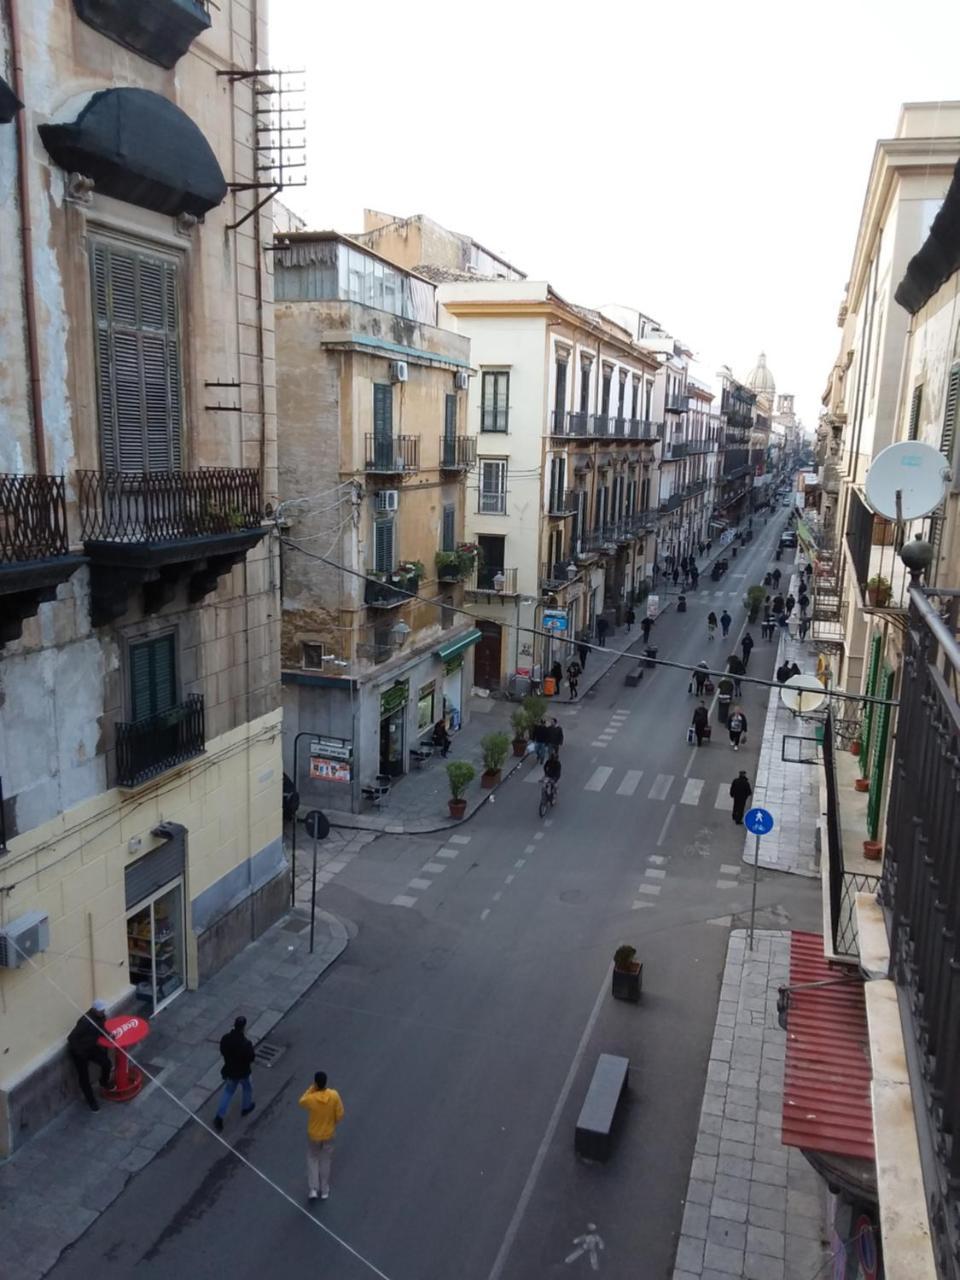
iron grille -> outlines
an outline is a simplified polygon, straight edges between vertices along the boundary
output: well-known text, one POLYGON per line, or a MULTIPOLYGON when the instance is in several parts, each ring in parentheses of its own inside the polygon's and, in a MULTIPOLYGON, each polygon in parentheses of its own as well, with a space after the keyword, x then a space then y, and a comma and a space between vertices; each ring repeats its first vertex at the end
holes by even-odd
POLYGON ((473 468, 476 464, 476 438, 464 436, 449 437, 441 434, 440 441, 440 468, 447 470, 467 470, 473 468))
POLYGON ((0 474, 0 563, 12 563, 44 559, 66 555, 69 549, 67 533, 65 483, 62 476, 0 474))
POLYGON ((207 468, 195 471, 117 472, 78 471, 77 476, 82 539, 86 542, 126 542, 167 541, 216 535, 258 528, 261 523, 260 478, 257 469, 207 468))
POLYGON ((202 695, 192 695, 182 703, 158 714, 133 722, 119 722, 116 727, 117 784, 122 787, 137 786, 166 771, 203 753, 205 745, 204 701, 202 695))
POLYGON ((376 433, 365 433, 365 467, 367 471, 385 474, 395 474, 418 471, 420 463, 419 449, 421 437, 412 435, 403 435, 389 436, 376 433))

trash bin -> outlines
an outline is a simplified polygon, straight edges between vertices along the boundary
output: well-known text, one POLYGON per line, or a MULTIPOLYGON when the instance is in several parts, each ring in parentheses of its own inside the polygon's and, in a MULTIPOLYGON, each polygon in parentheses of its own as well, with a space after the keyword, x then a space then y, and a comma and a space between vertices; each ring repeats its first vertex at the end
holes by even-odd
POLYGON ((685 595, 681 594, 678 598, 677 603, 677 613, 685 613, 687 610, 687 603, 685 595))
POLYGON ((508 697, 514 700, 520 700, 531 692, 531 681, 529 676, 511 673, 508 679, 508 697))
POLYGON ((551 676, 546 676, 543 681, 543 694, 548 697, 556 696, 557 691, 557 687, 555 679, 551 676))
POLYGON ((655 661, 658 651, 657 647, 647 646, 645 649, 645 656, 646 660, 644 665, 648 669, 655 669, 655 661))
POLYGON ((720 724, 726 724, 728 720, 729 708, 730 708, 731 698, 720 697, 717 704, 718 716, 718 720, 720 724))

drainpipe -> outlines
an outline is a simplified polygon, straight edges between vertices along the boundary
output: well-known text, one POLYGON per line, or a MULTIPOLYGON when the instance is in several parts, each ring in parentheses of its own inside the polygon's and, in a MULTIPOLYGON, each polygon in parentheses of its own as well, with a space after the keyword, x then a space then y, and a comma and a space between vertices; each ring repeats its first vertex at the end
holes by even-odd
MULTIPOLYGON (((32 236, 32 219, 27 165, 28 149, 26 111, 26 107, 16 113, 17 162, 17 180, 21 219, 21 249, 24 281, 23 288, 34 454, 34 462, 37 474, 47 474, 43 405, 34 282, 35 275, 32 236)), ((8 21, 14 92, 21 102, 26 102, 17 0, 8 0, 8 21)))

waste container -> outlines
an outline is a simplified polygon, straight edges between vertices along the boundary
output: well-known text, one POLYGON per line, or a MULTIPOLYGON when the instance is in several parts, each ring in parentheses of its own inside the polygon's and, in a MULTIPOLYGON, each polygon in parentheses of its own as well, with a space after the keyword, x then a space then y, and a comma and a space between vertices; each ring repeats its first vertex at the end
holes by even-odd
POLYGON ((520 700, 531 692, 531 680, 529 676, 515 673, 511 673, 508 679, 508 697, 515 700, 520 700))
POLYGON ((657 647, 647 646, 645 649, 645 656, 646 660, 644 665, 648 669, 655 669, 655 661, 658 651, 657 647))
POLYGON ((677 603, 677 613, 685 613, 687 610, 687 603, 685 595, 681 594, 678 598, 677 603))
POLYGON ((546 676, 543 681, 543 692, 545 696, 550 697, 555 696, 557 692, 556 680, 551 676, 546 676))

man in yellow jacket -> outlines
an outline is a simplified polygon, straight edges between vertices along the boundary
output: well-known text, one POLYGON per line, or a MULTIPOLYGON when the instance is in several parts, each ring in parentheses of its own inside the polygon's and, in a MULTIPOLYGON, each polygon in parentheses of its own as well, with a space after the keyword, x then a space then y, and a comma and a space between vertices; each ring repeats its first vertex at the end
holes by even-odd
POLYGON ((315 1074, 314 1082, 299 1099, 299 1105, 308 1111, 308 1150, 307 1155, 308 1199, 314 1202, 318 1197, 325 1201, 329 1196, 329 1182, 336 1127, 345 1113, 339 1093, 335 1090, 327 1087, 327 1074, 319 1070, 315 1074))

